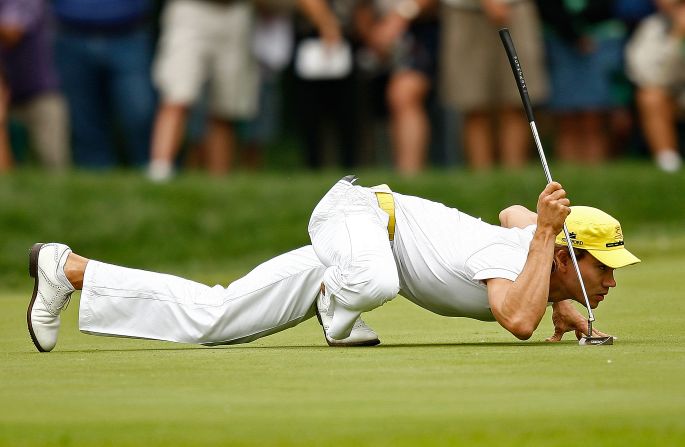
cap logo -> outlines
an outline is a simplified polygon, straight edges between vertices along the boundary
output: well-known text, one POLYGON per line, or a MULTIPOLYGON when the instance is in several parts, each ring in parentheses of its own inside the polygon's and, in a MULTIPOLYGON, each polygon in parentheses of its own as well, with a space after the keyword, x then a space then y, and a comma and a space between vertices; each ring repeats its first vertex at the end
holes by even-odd
POLYGON ((620 226, 616 226, 615 229, 615 239, 620 240, 618 239, 622 240, 623 238, 623 236, 622 231, 620 226))
MULTIPOLYGON (((569 234, 571 241, 572 245, 580 246, 584 245, 584 242, 582 240, 578 240, 574 239, 575 235, 575 233, 570 233, 572 234, 569 234)), ((565 237, 560 239, 564 242, 567 243, 567 239, 565 237)))
POLYGON ((607 243, 604 245, 608 248, 620 246, 624 246, 623 236, 621 228, 618 224, 615 228, 615 232, 614 239, 617 241, 613 242, 607 243))
MULTIPOLYGON (((583 241, 582 240, 578 240, 576 239, 577 235, 576 232, 569 232, 569 237, 571 240, 571 244, 579 246, 584 245, 583 241)), ((564 242, 567 242, 566 238, 562 238, 563 243, 564 242)))

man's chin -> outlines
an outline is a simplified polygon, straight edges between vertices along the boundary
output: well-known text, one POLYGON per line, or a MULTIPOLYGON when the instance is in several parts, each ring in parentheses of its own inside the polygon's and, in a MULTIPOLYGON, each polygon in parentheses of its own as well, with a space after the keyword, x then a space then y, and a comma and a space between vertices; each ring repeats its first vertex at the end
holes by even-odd
POLYGON ((599 305, 603 299, 598 299, 593 297, 593 298, 590 299, 590 305, 591 309, 596 309, 599 305))
MULTIPOLYGON (((599 305, 603 298, 601 299, 597 299, 597 297, 593 296, 592 297, 588 297, 589 304, 591 309, 596 309, 599 305)), ((587 305, 584 298, 582 296, 578 299, 574 299, 575 301, 579 303, 585 307, 587 305)))

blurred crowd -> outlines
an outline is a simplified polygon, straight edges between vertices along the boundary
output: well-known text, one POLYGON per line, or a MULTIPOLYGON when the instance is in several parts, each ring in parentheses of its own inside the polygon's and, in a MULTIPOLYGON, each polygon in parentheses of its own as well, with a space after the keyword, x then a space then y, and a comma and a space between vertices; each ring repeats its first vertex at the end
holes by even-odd
POLYGON ((510 28, 549 157, 578 164, 600 164, 631 155, 648 155, 659 169, 671 173, 681 169, 685 118, 685 0, 51 0, 0 0, 0 173, 22 164, 38 164, 47 170, 137 168, 154 181, 166 181, 183 169, 197 169, 221 176, 238 167, 253 169, 263 168, 267 152, 291 142, 304 166, 315 169, 327 166, 393 166, 400 174, 415 175, 427 167, 461 163, 473 169, 520 168, 535 159, 530 129, 497 29, 510 28))

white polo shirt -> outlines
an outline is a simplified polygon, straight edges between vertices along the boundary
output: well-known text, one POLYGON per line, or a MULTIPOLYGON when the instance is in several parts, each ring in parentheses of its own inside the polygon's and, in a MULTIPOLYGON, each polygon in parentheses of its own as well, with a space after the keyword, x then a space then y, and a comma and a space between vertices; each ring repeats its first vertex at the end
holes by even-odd
POLYGON ((504 278, 514 281, 521 272, 526 261, 530 243, 536 227, 532 225, 523 229, 515 228, 509 229, 489 224, 452 208, 425 199, 394 193, 396 220, 396 228, 393 249, 400 279, 401 294, 418 305, 435 313, 447 316, 465 317, 488 321, 495 320, 489 307, 486 287, 483 280, 493 278, 504 278))

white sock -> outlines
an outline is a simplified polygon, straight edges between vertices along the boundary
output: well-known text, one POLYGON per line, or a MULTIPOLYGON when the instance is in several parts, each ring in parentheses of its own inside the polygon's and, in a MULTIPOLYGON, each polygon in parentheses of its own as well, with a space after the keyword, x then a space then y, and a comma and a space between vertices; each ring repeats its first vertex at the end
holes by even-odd
POLYGON ((174 172, 172 164, 166 161, 158 160, 152 160, 148 166, 147 175, 150 180, 157 182, 162 182, 170 180, 173 176, 174 172))
POLYGON ((656 157, 656 163, 658 167, 662 170, 666 172, 672 173, 677 171, 681 168, 682 164, 682 159, 679 153, 672 149, 668 149, 657 152, 656 157))

